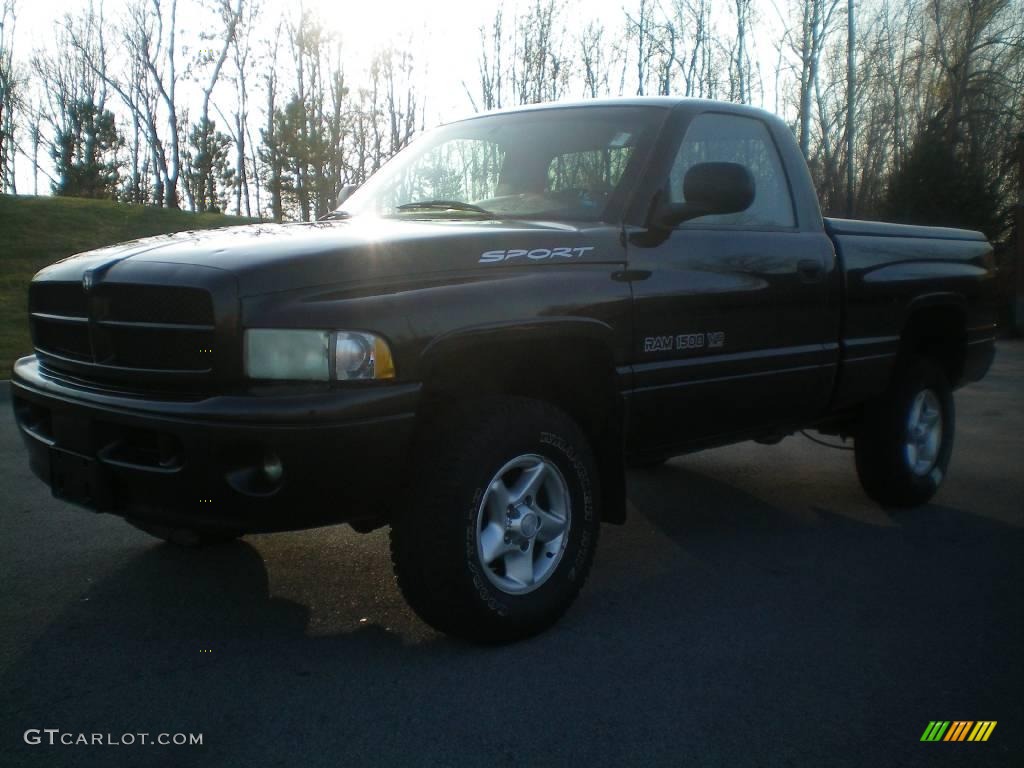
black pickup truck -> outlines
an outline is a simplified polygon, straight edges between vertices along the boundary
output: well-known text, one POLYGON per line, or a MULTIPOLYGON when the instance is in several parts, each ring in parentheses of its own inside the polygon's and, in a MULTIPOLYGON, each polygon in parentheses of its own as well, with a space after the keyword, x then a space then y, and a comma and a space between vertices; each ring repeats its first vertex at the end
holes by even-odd
POLYGON ((29 286, 29 309, 35 354, 15 362, 12 402, 33 470, 63 500, 122 516, 142 530, 177 543, 216 543, 244 534, 347 522, 359 532, 390 524, 391 550, 399 587, 420 617, 442 631, 481 641, 510 640, 540 631, 568 609, 591 568, 601 522, 624 522, 627 468, 655 464, 673 455, 749 439, 772 442, 803 428, 854 440, 857 470, 866 493, 885 506, 927 502, 943 481, 953 448, 953 389, 983 377, 994 358, 993 250, 979 232, 823 219, 806 166, 786 125, 762 110, 708 101, 650 98, 536 106, 458 121, 423 134, 320 222, 258 225, 151 238, 75 256, 41 270, 29 286))

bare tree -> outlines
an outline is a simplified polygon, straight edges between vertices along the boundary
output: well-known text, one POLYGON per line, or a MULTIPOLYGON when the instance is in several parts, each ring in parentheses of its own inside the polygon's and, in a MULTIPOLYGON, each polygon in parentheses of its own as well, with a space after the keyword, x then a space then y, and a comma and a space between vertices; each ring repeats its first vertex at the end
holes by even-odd
MULTIPOLYGON (((373 127, 377 125, 376 113, 373 107, 367 106, 375 103, 375 89, 364 87, 357 89, 357 104, 350 112, 347 123, 349 127, 349 152, 345 164, 345 175, 348 183, 358 185, 362 183, 374 169, 374 134, 373 127)), ((380 146, 377 142, 378 158, 380 146)))
POLYGON ((557 0, 536 0, 525 15, 517 19, 517 31, 511 80, 516 104, 526 104, 558 100, 566 92, 570 71, 569 58, 562 55, 562 50, 565 34, 561 3, 557 0))
POLYGON ((475 112, 499 109, 503 107, 503 93, 505 73, 503 58, 503 48, 505 44, 505 30, 503 24, 503 12, 499 5, 489 26, 480 26, 481 48, 478 61, 480 95, 479 102, 465 81, 461 82, 475 112))
POLYGON ((388 134, 387 145, 387 156, 395 154, 407 145, 418 128, 422 128, 421 110, 414 86, 414 64, 412 55, 406 51, 397 51, 390 47, 378 54, 378 58, 384 89, 384 101, 388 134))
POLYGON ((634 14, 626 10, 627 30, 627 35, 635 46, 636 88, 636 95, 643 96, 648 82, 650 62, 654 45, 655 26, 654 17, 654 4, 649 0, 639 0, 639 4, 634 14))
MULTIPOLYGON (((324 119, 326 123, 328 151, 326 161, 327 182, 331 193, 340 191, 341 187, 353 183, 345 151, 350 132, 349 103, 350 92, 341 60, 341 44, 334 46, 334 54, 329 63, 327 81, 327 95, 324 119)), ((333 195, 328 199, 331 209, 336 201, 333 195)))
POLYGON ((16 7, 15 0, 4 0, 0 10, 0 189, 16 193, 15 165, 16 141, 16 113, 22 102, 21 87, 21 77, 16 67, 13 55, 16 18, 16 7))
POLYGON ((719 91, 722 70, 732 72, 731 60, 725 54, 729 45, 716 34, 712 21, 710 0, 672 0, 664 6, 645 0, 641 0, 635 13, 626 10, 626 34, 632 52, 626 57, 633 60, 637 77, 636 93, 641 96, 651 91, 661 95, 677 94, 689 97, 717 98, 719 91))
POLYGON ((844 211, 846 206, 845 182, 847 117, 848 111, 848 92, 847 83, 843 75, 846 71, 846 53, 839 46, 831 46, 819 63, 819 70, 812 82, 812 112, 810 122, 816 129, 816 143, 809 148, 809 164, 818 189, 822 205, 826 211, 835 212, 844 211))
POLYGON ((117 154, 122 145, 113 114, 108 108, 107 81, 98 73, 108 71, 109 61, 102 34, 103 23, 102 9, 89 4, 76 16, 67 15, 55 25, 58 53, 37 52, 31 62, 42 98, 34 133, 36 146, 44 141, 40 123, 45 123, 48 129, 45 141, 56 166, 57 177, 52 187, 55 194, 95 197, 117 196, 121 162, 117 154), (79 41, 82 47, 76 47, 72 41, 79 41))
POLYGON ((118 35, 127 60, 124 68, 108 67, 96 52, 106 50, 105 25, 83 31, 69 28, 69 45, 82 56, 89 66, 121 99, 133 118, 133 176, 141 176, 139 158, 146 152, 140 166, 153 177, 154 203, 179 208, 178 187, 181 141, 176 97, 179 74, 177 68, 177 0, 135 0, 127 7, 125 18, 118 28, 118 35))
POLYGON ((720 72, 730 70, 729 62, 721 60, 720 54, 726 47, 719 39, 712 21, 712 6, 710 0, 673 0, 668 22, 676 29, 691 30, 691 35, 683 41, 678 61, 683 82, 683 95, 690 97, 718 98, 720 72))
MULTIPOLYGON (((146 81, 135 84, 138 100, 128 96, 126 103, 137 110, 140 101, 144 109, 153 159, 162 177, 163 205, 172 208, 179 208, 178 183, 181 167, 180 156, 181 140, 176 96, 179 76, 177 65, 177 0, 137 0, 128 8, 128 16, 122 31, 122 40, 130 57, 146 75, 146 81), (154 89, 160 100, 167 131, 165 135, 158 127, 158 117, 151 100, 149 88, 154 89)), ((129 89, 105 71, 104 78, 120 92, 127 94, 129 89)))
POLYGON ((995 196, 1004 201, 1000 215, 1005 232, 1009 227, 1009 205, 1006 201, 1013 198, 1016 149, 1014 138, 1024 125, 1024 3, 1014 0, 930 0, 929 7, 934 37, 933 47, 940 103, 937 119, 941 122, 945 142, 965 165, 993 181, 995 196))
POLYGON ((498 9, 489 25, 481 28, 481 47, 478 59, 479 94, 464 81, 462 85, 475 111, 497 109, 510 104, 526 104, 557 100, 567 93, 573 72, 571 56, 564 52, 568 37, 565 25, 563 0, 535 0, 522 15, 514 18, 512 25, 506 26, 502 9, 498 9))
POLYGON ((856 211, 869 211, 881 199, 887 174, 899 171, 907 156, 912 136, 917 132, 925 100, 923 94, 931 89, 926 80, 925 32, 920 0, 895 3, 885 0, 868 15, 862 14, 860 22, 862 32, 858 48, 858 69, 856 75, 860 84, 857 95, 860 126, 855 147, 857 166, 860 172, 855 184, 858 194, 853 206, 856 211))
POLYGON ((275 221, 281 221, 283 217, 283 190, 284 154, 279 128, 278 85, 278 59, 283 22, 276 26, 273 36, 266 44, 266 52, 264 56, 264 70, 263 83, 266 100, 265 113, 265 127, 261 130, 262 144, 260 151, 265 182, 270 199, 270 216, 275 221))
POLYGON ((813 101, 818 83, 822 55, 830 35, 835 31, 843 0, 797 0, 795 7, 799 36, 791 36, 789 43, 798 63, 798 127, 797 136, 801 150, 806 159, 810 157, 810 148, 813 101))
POLYGON ((653 71, 655 78, 657 95, 671 95, 673 91, 673 82, 675 71, 679 63, 680 48, 684 43, 682 33, 682 27, 674 23, 672 19, 668 18, 656 27, 657 32, 652 38, 652 47, 658 52, 652 58, 648 68, 653 71))
POLYGON ((751 92, 752 66, 749 50, 748 32, 752 14, 752 0, 734 0, 733 8, 735 15, 735 36, 729 55, 729 100, 741 103, 751 103, 751 92))
POLYGON ((977 169, 996 186, 1004 200, 1013 183, 1012 138, 1020 129, 1024 116, 1024 5, 1020 0, 914 0, 885 2, 861 11, 856 62, 858 86, 855 103, 858 127, 854 143, 856 168, 854 210, 860 214, 885 215, 879 207, 894 179, 899 179, 924 134, 939 132, 947 152, 947 166, 960 162, 977 169))
POLYGON ((235 214, 241 215, 244 201, 245 216, 252 216, 249 183, 250 177, 246 151, 251 142, 248 123, 249 109, 249 93, 247 81, 249 62, 252 55, 252 35, 261 8, 259 0, 239 0, 238 7, 239 14, 231 44, 233 70, 231 78, 235 86, 235 108, 232 113, 232 120, 224 120, 230 127, 235 147, 235 165, 237 177, 235 188, 235 214))
POLYGON ((610 90, 607 47, 605 40, 605 27, 601 22, 590 21, 582 31, 579 39, 580 57, 580 63, 583 70, 583 91, 585 96, 592 98, 609 94, 610 90))
MULTIPOLYGON (((306 221, 321 217, 333 208, 336 194, 348 167, 343 156, 347 131, 346 105, 348 90, 340 63, 340 43, 315 14, 304 11, 286 25, 293 86, 283 106, 273 105, 271 126, 264 134, 268 160, 273 159, 274 180, 279 173, 282 212, 306 221), (271 137, 276 143, 272 157, 269 152, 271 137)), ((407 141, 404 106, 415 101, 411 88, 408 94, 401 92, 394 72, 401 66, 406 67, 412 64, 397 64, 393 56, 381 54, 376 57, 371 68, 375 106, 382 110, 379 115, 382 119, 390 107, 392 137, 390 145, 383 144, 388 128, 375 118, 370 124, 378 157, 391 155, 390 147, 407 141)))
POLYGON ((202 88, 202 100, 199 120, 193 127, 189 139, 190 147, 186 155, 188 162, 186 189, 194 209, 201 212, 221 209, 218 191, 218 181, 235 183, 234 170, 226 166, 227 147, 231 139, 217 130, 216 123, 210 119, 210 106, 211 98, 236 37, 245 9, 245 0, 209 0, 209 8, 217 18, 219 26, 216 32, 201 31, 200 37, 207 45, 217 40, 217 46, 200 48, 194 66, 205 78, 202 88))
POLYGON ((38 104, 33 104, 30 108, 30 112, 31 120, 29 128, 32 151, 33 185, 33 195, 39 195, 39 177, 41 170, 39 162, 39 151, 42 140, 41 124, 43 119, 41 106, 38 104))

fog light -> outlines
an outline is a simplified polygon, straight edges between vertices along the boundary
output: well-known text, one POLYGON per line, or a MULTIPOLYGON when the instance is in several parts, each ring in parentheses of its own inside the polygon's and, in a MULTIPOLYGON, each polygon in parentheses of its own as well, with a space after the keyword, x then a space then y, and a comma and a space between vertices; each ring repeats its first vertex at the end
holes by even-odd
POLYGON ((283 475, 283 467, 281 459, 273 452, 265 454, 262 468, 265 476, 272 483, 278 483, 283 475))

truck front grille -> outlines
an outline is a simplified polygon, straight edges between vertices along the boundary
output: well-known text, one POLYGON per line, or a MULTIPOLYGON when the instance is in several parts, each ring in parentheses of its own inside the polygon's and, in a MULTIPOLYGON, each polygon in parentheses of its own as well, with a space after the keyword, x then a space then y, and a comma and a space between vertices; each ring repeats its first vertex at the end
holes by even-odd
POLYGON ((59 368, 70 368, 80 375, 103 380, 117 379, 133 373, 202 375, 211 373, 216 329, 212 296, 204 289, 188 287, 128 284, 100 284, 87 293, 79 283, 43 282, 31 283, 29 298, 30 320, 34 347, 48 365, 59 368))

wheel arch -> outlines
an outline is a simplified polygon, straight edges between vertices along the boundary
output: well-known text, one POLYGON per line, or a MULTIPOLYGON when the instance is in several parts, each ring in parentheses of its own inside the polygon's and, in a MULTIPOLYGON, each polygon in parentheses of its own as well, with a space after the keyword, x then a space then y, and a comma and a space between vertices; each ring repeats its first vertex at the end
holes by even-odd
POLYGON ((476 326, 440 336, 425 348, 418 365, 423 385, 421 407, 426 412, 444 410, 462 402, 490 396, 521 396, 550 402, 570 416, 579 425, 592 445, 598 468, 602 502, 602 521, 624 523, 626 506, 622 427, 623 405, 614 353, 612 328, 599 320, 583 318, 547 318, 476 326))
POLYGON ((934 293, 915 298, 909 305, 900 338, 900 359, 907 359, 915 355, 934 360, 942 369, 953 388, 963 380, 967 356, 967 303, 962 295, 951 293, 934 293))

